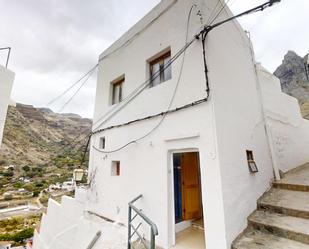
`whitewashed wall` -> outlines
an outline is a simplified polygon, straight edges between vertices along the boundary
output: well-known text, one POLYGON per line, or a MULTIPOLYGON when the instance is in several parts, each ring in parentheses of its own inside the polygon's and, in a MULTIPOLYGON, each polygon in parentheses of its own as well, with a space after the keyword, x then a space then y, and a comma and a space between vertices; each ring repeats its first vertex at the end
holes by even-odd
MULTIPOLYGON (((137 204, 159 227, 158 245, 168 248, 174 243, 174 231, 172 189, 172 178, 171 151, 197 149, 200 153, 204 202, 204 214, 207 228, 206 239, 208 248, 222 248, 226 246, 220 171, 216 153, 215 128, 213 122, 213 104, 209 102, 193 108, 169 115, 158 129, 147 138, 119 152, 107 155, 91 150, 90 174, 96 170, 95 186, 89 196, 89 209, 115 220, 119 220, 126 225, 128 202, 141 193, 145 197, 137 204), (121 160, 121 176, 111 176, 111 164, 113 160, 121 160)), ((204 22, 207 18, 208 11, 204 1, 164 1, 113 46, 101 55, 102 61, 100 62, 97 89, 95 121, 109 109, 110 82, 125 73, 124 97, 148 78, 147 67, 147 60, 169 46, 173 56, 185 43, 186 25, 188 13, 193 3, 197 3, 204 14, 204 22), (122 49, 105 58, 104 56, 115 49, 146 25, 148 27, 122 49), (167 7, 176 2, 165 14, 161 14, 167 7), (147 25, 156 16, 161 16, 151 25, 147 25)), ((179 73, 181 58, 172 65, 172 79, 156 87, 145 90, 142 94, 106 123, 101 128, 162 112, 166 110, 174 90, 179 73)), ((175 100, 172 108, 178 107, 206 97, 201 41, 194 43, 188 50, 183 72, 175 100)), ((93 137, 92 144, 98 147, 100 135, 106 137, 106 150, 113 150, 145 134, 159 122, 160 117, 121 128, 110 130, 93 137)), ((200 19, 196 15, 197 9, 194 9, 189 30, 189 38, 193 37, 201 25, 200 19)), ((209 10, 214 7, 215 1, 208 6, 209 10)))
POLYGON ((14 73, 4 67, 0 65, 0 147, 1 145, 2 139, 5 122, 7 111, 8 105, 10 101, 10 97, 14 79, 15 76, 14 73))
POLYGON ((264 103, 265 113, 270 131, 271 138, 273 142, 275 157, 278 169, 284 172, 308 162, 309 162, 309 155, 308 151, 309 145, 309 121, 302 118, 299 105, 297 99, 294 98, 282 92, 279 79, 274 76, 261 66, 259 66, 259 77, 261 84, 264 103))
MULTIPOLYGON (((273 173, 263 120, 261 103, 259 99, 257 78, 255 74, 250 42, 238 23, 234 22, 223 26, 211 32, 207 41, 207 55, 209 66, 212 95, 209 103, 169 116, 157 131, 142 141, 118 153, 104 155, 92 150, 91 155, 92 172, 96 168, 95 193, 91 193, 94 202, 90 202, 91 208, 112 218, 126 222, 127 202, 142 192, 144 198, 140 204, 144 210, 159 226, 159 244, 167 248, 173 244, 173 221, 171 221, 173 205, 167 194, 171 194, 170 180, 171 165, 168 151, 190 149, 199 149, 202 168, 202 188, 204 196, 204 210, 207 248, 229 248, 234 238, 246 227, 246 218, 256 207, 256 200, 269 186, 273 173), (246 159, 246 149, 253 150, 260 170, 256 175, 250 174, 246 159), (111 160, 120 160, 122 165, 121 177, 111 177, 110 168, 111 160), (195 139, 185 139, 185 134, 200 134, 195 139), (183 138, 166 143, 169 137, 183 138)), ((123 48, 118 50, 117 48, 136 32, 144 27, 151 18, 173 1, 165 1, 110 48, 101 55, 102 60, 99 69, 96 104, 95 120, 110 108, 108 104, 110 91, 110 82, 125 73, 126 80, 124 91, 126 95, 147 78, 146 60, 170 45, 173 53, 184 45, 186 14, 193 2, 197 3, 204 14, 204 21, 216 1, 210 2, 199 1, 178 1, 170 10, 123 48), (103 58, 112 51, 116 53, 103 58)), ((157 87, 147 90, 110 120, 103 127, 158 113, 165 109, 172 93, 179 70, 179 60, 173 67, 173 79, 157 87)), ((197 42, 189 49, 179 90, 178 90, 174 106, 179 106, 205 96, 205 82, 201 48, 201 43, 197 42)), ((98 147, 100 136, 106 136, 107 150, 114 149, 149 131, 159 121, 156 119, 109 131, 94 137, 92 143, 98 147)), ((194 16, 189 37, 200 27, 199 19, 194 16)), ((231 13, 222 13, 222 19, 231 13)))
MULTIPOLYGON (((207 46, 211 88, 213 93, 212 99, 215 109, 215 120, 217 136, 219 163, 221 171, 226 235, 227 249, 231 246, 232 241, 244 230, 247 225, 247 216, 256 209, 256 200, 270 187, 270 181, 274 178, 269 146, 266 134, 258 83, 255 71, 253 54, 250 41, 245 33, 237 23, 231 22, 212 31, 208 39, 208 48, 207 46), (250 173, 248 166, 246 154, 246 150, 252 150, 259 170, 259 172, 255 174, 250 173)), ((221 17, 226 18, 227 13, 221 17)))

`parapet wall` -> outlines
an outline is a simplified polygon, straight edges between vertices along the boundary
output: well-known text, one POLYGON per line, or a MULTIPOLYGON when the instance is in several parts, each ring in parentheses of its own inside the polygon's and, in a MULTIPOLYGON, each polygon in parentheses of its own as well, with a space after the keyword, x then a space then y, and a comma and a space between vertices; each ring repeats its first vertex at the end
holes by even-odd
POLYGON ((285 172, 305 163, 309 161, 309 154, 308 150, 309 146, 309 121, 302 118, 300 108, 297 99, 294 98, 282 92, 279 79, 274 76, 259 65, 258 68, 258 75, 261 87, 263 103, 266 121, 268 126, 274 152, 273 156, 279 170, 285 172))
POLYGON ((2 142, 3 132, 7 111, 8 105, 10 101, 10 97, 14 79, 15 78, 15 74, 9 70, 0 65, 0 147, 2 142))

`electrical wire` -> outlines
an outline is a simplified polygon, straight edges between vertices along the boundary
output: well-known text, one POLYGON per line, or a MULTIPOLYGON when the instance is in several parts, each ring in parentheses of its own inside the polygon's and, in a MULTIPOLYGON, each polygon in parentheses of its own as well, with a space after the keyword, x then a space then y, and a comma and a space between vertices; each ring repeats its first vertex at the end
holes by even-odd
POLYGON ((61 113, 68 105, 74 98, 84 86, 88 81, 89 79, 92 75, 95 70, 95 68, 89 73, 84 81, 74 93, 65 103, 59 110, 58 112, 61 113))
MULTIPOLYGON (((99 124, 98 127, 101 126, 105 123, 128 104, 133 100, 142 92, 148 87, 151 85, 153 80, 160 76, 160 70, 159 70, 153 75, 155 76, 151 77, 139 86, 130 94, 117 105, 116 105, 96 121, 93 126, 97 125, 102 119, 107 118, 99 124), (112 115, 108 117, 108 118, 106 117, 110 114, 112 115), (116 111, 113 113, 111 112, 116 111)), ((186 43, 184 47, 179 50, 171 59, 169 63, 162 68, 162 70, 165 70, 169 67, 183 54, 185 50, 189 47, 196 41, 196 37, 195 37, 186 43)))
MULTIPOLYGON (((227 0, 220 10, 212 20, 209 25, 212 25, 217 18, 219 17, 222 12, 227 6, 230 0, 227 0)), ((219 0, 217 1, 221 3, 221 1, 219 0)))
POLYGON ((170 114, 176 112, 198 105, 207 101, 207 98, 203 98, 203 99, 198 100, 188 104, 163 112, 159 113, 149 116, 137 119, 124 123, 116 125, 109 126, 99 130, 91 134, 93 135, 109 130, 113 129, 118 128, 136 123, 142 121, 148 120, 154 118, 165 115, 166 114, 170 114))
MULTIPOLYGON (((276 3, 280 2, 282 0, 270 0, 270 1, 253 8, 239 14, 226 19, 217 23, 205 26, 203 30, 198 34, 202 36, 203 49, 204 65, 205 70, 206 88, 207 93, 208 91, 208 97, 209 95, 209 82, 208 69, 206 57, 206 40, 207 36, 211 30, 212 31, 215 28, 220 26, 228 22, 243 16, 257 12, 262 11, 267 8, 272 6, 276 3)), ((222 7, 225 8, 225 5, 222 7)))
MULTIPOLYGON (((180 70, 176 84, 174 91, 168 106, 167 111, 162 113, 162 117, 160 121, 150 130, 147 133, 140 137, 127 143, 124 145, 116 149, 108 151, 104 151, 99 149, 94 146, 91 146, 97 151, 107 154, 113 153, 121 150, 134 143, 136 143, 141 140, 147 137, 151 134, 157 129, 159 128, 165 119, 170 110, 175 98, 179 85, 182 75, 184 65, 186 56, 186 50, 188 47, 188 42, 189 26, 192 12, 196 5, 192 5, 189 12, 187 22, 186 29, 185 44, 184 48, 185 48, 182 53, 183 55, 180 70)), ((192 43, 190 40, 189 44, 191 45, 192 43)))
MULTIPOLYGON (((94 126, 99 123, 99 122, 113 111, 119 111, 123 108, 136 97, 152 83, 150 82, 160 76, 160 70, 153 74, 155 75, 144 82, 144 83, 139 86, 124 99, 122 101, 120 104, 128 100, 128 102, 121 106, 116 105, 110 110, 98 119, 93 125, 94 126)), ((182 53, 190 46, 191 46, 196 39, 196 37, 193 37, 195 38, 191 40, 171 58, 171 61, 162 69, 164 70, 171 66, 173 62, 177 60, 182 53)), ((92 135, 93 134, 98 132, 96 131, 92 131, 94 132, 90 132, 87 136, 89 136, 89 141, 92 135)), ((98 127, 104 124, 107 120, 104 120, 98 127)), ((187 41, 187 36, 186 39, 187 41)))
POLYGON ((92 73, 94 69, 95 70, 98 66, 98 64, 96 64, 96 65, 89 70, 89 71, 76 81, 68 88, 63 92, 55 98, 50 101, 47 105, 47 107, 48 107, 54 103, 59 99, 65 95, 67 93, 85 78, 89 75, 88 74, 92 73))
POLYGON ((217 3, 210 14, 206 22, 206 25, 209 25, 210 20, 212 20, 213 16, 214 15, 216 11, 218 6, 219 6, 220 0, 217 0, 217 3))
MULTIPOLYGON (((270 7, 275 3, 282 1, 280 0, 272 0, 249 10, 239 14, 217 23, 213 25, 207 25, 194 37, 198 40, 201 35, 202 37, 203 47, 204 65, 205 69, 206 87, 207 96, 204 100, 203 102, 208 100, 210 91, 209 86, 208 70, 206 58, 206 44, 205 44, 207 36, 211 30, 228 22, 235 19, 245 15, 260 11, 263 11, 265 8, 270 7)), ((166 114, 169 113, 171 105, 172 105, 174 96, 175 96, 177 90, 178 84, 176 84, 175 91, 173 95, 169 106, 168 111, 162 114, 163 116, 159 123, 156 126, 143 136, 139 138, 129 142, 126 144, 117 149, 110 151, 104 151, 100 150, 94 146, 92 147, 96 150, 102 153, 113 153, 117 151, 121 150, 125 148, 131 144, 135 143, 140 140, 148 136, 149 135, 159 127, 165 118, 166 114)), ((191 14, 193 6, 190 11, 190 12, 191 14)), ((183 58, 183 63, 184 61, 185 56, 183 58)), ((180 77, 181 75, 182 71, 181 73, 180 71, 180 77)), ((183 52, 185 53, 185 49, 183 52)), ((188 20, 190 19, 189 17, 188 20)))

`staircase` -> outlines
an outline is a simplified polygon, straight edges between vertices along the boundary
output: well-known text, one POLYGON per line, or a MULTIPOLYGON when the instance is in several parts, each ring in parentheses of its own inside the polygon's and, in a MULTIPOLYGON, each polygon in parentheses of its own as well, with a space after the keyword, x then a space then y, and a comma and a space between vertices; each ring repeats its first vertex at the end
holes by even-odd
POLYGON ((248 226, 244 233, 232 244, 232 249, 309 249, 309 163, 295 169, 286 174, 283 179, 274 183, 272 189, 261 197, 258 201, 258 207, 256 211, 248 217, 248 226))

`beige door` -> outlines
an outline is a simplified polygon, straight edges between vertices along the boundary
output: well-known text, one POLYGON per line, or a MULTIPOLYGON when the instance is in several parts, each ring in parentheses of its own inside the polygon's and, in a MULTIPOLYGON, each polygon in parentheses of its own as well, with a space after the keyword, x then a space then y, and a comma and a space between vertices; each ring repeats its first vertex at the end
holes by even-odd
POLYGON ((194 219, 198 219, 202 217, 201 202, 200 180, 199 179, 199 164, 198 153, 195 152, 191 153, 183 153, 181 162, 182 170, 182 183, 183 215, 183 219, 186 220, 194 219))

